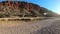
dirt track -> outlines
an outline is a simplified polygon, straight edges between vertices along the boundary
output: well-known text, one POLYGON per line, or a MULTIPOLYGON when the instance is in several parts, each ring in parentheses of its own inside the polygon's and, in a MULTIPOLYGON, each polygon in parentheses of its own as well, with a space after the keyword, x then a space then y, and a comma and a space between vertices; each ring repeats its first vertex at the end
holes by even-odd
MULTIPOLYGON (((44 27, 50 27, 51 24, 54 23, 55 21, 58 21, 59 22, 60 19, 59 18, 48 19, 48 20, 34 21, 34 22, 10 21, 10 22, 2 22, 0 21, 0 34, 41 34, 39 33, 42 29, 44 29, 44 27), (37 31, 40 30, 39 32, 37 31), (41 30, 40 30, 41 29, 41 30), (38 33, 37 33, 38 32, 38 33)), ((57 22, 56 22, 57 23, 57 22)), ((43 32, 43 31, 42 31, 43 32)))

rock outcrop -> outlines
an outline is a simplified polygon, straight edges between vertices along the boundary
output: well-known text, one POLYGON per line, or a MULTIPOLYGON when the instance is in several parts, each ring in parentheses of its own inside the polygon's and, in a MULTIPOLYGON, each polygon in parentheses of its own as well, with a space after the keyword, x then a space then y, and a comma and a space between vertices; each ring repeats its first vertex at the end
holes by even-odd
POLYGON ((23 2, 17 1, 12 2, 14 1, 3 1, 1 2, 0 3, 0 17, 9 17, 13 16, 24 17, 39 17, 43 16, 43 13, 47 11, 45 9, 40 7, 40 6, 35 4, 22 1, 23 2))

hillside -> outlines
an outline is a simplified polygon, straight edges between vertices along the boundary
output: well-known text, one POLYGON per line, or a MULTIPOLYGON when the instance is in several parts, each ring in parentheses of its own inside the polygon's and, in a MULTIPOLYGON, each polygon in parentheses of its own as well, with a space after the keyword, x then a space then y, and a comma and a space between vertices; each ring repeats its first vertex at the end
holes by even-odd
POLYGON ((47 9, 39 6, 40 5, 35 4, 22 1, 23 2, 14 1, 16 2, 10 1, 3 1, 1 2, 0 3, 0 18, 3 17, 10 17, 14 16, 15 18, 15 16, 20 17, 44 17, 44 13, 47 13, 47 9))

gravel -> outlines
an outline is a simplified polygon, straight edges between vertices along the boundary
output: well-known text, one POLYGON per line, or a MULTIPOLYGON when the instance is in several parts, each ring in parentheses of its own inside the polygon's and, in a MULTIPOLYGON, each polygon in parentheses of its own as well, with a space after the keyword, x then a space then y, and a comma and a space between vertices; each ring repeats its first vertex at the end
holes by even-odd
POLYGON ((58 21, 53 22, 50 26, 41 28, 42 29, 35 31, 37 32, 31 33, 34 34, 60 34, 60 20, 56 20, 58 21))

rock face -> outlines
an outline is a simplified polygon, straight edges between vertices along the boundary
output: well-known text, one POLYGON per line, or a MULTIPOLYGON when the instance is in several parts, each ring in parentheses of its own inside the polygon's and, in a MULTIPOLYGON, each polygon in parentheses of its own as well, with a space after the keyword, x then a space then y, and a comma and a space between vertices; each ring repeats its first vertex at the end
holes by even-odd
POLYGON ((47 11, 46 10, 35 4, 22 1, 23 2, 18 1, 20 2, 16 1, 12 2, 14 1, 3 1, 1 2, 0 3, 0 17, 9 17, 13 16, 24 17, 38 17, 43 16, 43 13, 47 11))

